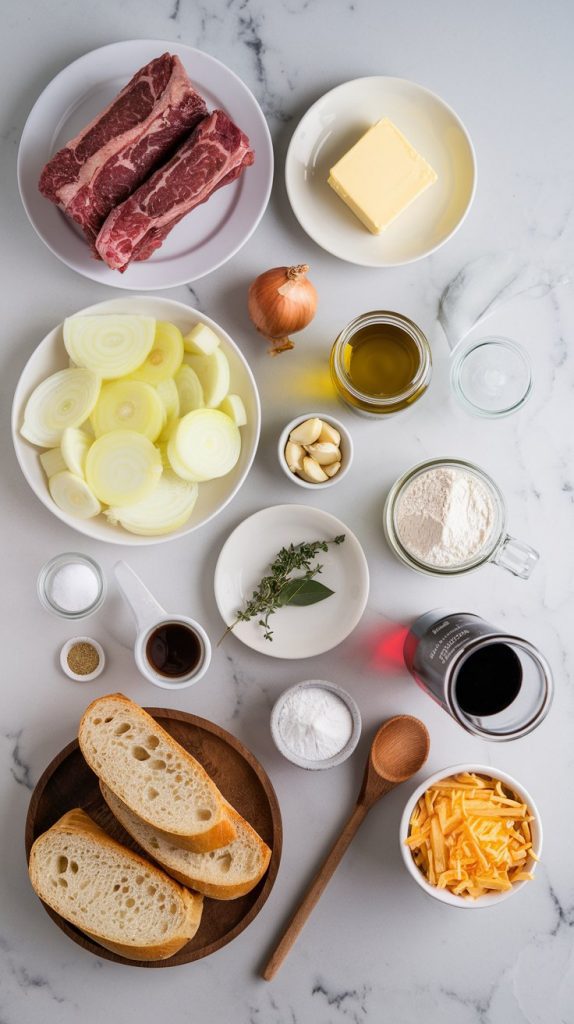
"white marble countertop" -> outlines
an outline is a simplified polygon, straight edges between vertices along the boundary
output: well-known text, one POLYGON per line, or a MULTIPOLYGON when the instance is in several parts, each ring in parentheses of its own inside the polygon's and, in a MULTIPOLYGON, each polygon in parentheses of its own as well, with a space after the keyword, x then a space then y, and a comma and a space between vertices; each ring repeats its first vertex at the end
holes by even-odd
POLYGON ((563 0, 465 4, 358 0, 217 0, 93 1, 24 0, 3 10, 1 203, 4 244, 0 379, 2 390, 2 640, 0 1010, 2 1024, 133 1022, 277 1024, 416 1024, 570 1024, 574 1021, 572 815, 568 778, 573 766, 572 630, 574 305, 568 279, 573 249, 572 11, 563 0), (205 680, 178 696, 157 692, 136 673, 128 645, 129 620, 114 596, 87 627, 106 647, 110 663, 101 679, 84 687, 70 683, 57 668, 56 654, 71 628, 42 610, 35 596, 35 576, 46 558, 72 548, 94 554, 108 573, 119 552, 74 535, 33 497, 16 464, 9 437, 9 407, 16 380, 30 352, 51 326, 87 303, 121 294, 82 279, 59 263, 37 239, 18 200, 15 171, 18 140, 28 111, 42 88, 65 64, 98 45, 136 37, 178 39, 217 55, 244 79, 262 103, 273 134, 277 162, 275 187, 266 216, 251 241, 226 266, 193 286, 164 293, 206 310, 235 336, 254 369, 263 398, 264 426, 255 468, 234 503, 210 526, 173 544, 124 551, 163 604, 196 615, 215 638, 221 628, 211 588, 215 561, 224 538, 243 517, 265 505, 284 501, 314 503, 340 516, 358 534, 370 561, 372 587, 368 613, 354 636, 329 655, 299 664, 259 657, 231 639, 217 651, 205 680), (70 942, 44 914, 28 883, 23 846, 24 822, 31 790, 46 764, 73 735, 87 699, 119 688, 141 703, 171 704, 213 719, 235 733, 262 760, 277 790, 284 821, 284 855, 275 889, 259 917, 236 941, 207 960, 176 970, 131 970, 90 956, 70 942), (475 204, 462 230, 438 254, 417 264, 383 272, 346 265, 318 249, 299 228, 286 201, 281 165, 297 119, 322 92, 349 78, 381 73, 411 78, 442 95, 466 121, 478 153, 479 183, 475 204), (404 872, 396 839, 400 813, 412 786, 396 790, 370 815, 283 969, 269 985, 257 973, 289 911, 347 814, 357 790, 370 735, 380 720, 399 711, 422 716, 433 737, 427 772, 464 760, 487 762, 515 774, 536 796, 545 830, 544 856, 534 883, 497 909, 460 913, 427 898, 404 872), (468 736, 421 692, 405 672, 372 663, 365 638, 384 622, 404 622, 437 605, 477 612, 535 642, 554 666, 557 694, 551 715, 529 738, 493 746, 468 736), (375 307, 401 310, 423 326, 434 348, 434 381, 428 396, 406 417, 375 425, 342 412, 357 442, 354 469, 340 486, 315 496, 290 485, 275 462, 275 437, 282 423, 315 402, 298 387, 311 369, 323 367, 334 335, 358 312, 375 307), (422 458, 449 454, 474 460, 495 476, 507 498, 511 530, 540 550, 542 560, 527 584, 490 565, 471 577, 442 581, 417 576, 394 561, 382 537, 381 512, 386 491, 398 474, 422 458), (286 685, 317 674, 351 690, 365 719, 363 740, 352 760, 330 772, 307 773, 282 760, 269 738, 270 705, 286 685), (536 376, 535 395, 521 414, 494 424, 467 416, 448 394, 448 346, 443 327, 454 340, 467 330, 507 333, 529 348, 536 376), (270 265, 308 260, 320 295, 320 311, 291 354, 270 360, 246 319, 247 282, 270 265))

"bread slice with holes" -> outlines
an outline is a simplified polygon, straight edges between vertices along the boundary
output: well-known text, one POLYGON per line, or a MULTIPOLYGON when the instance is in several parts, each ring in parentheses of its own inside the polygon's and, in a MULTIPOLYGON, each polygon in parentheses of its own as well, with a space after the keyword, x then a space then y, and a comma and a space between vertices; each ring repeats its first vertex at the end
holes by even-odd
POLYGON ((125 958, 148 961, 165 959, 175 954, 196 934, 201 920, 203 897, 182 887, 157 867, 111 838, 82 810, 78 808, 68 812, 34 842, 30 853, 29 874, 33 888, 42 901, 101 945, 125 958))
POLYGON ((104 783, 100 782, 101 792, 111 811, 125 829, 146 853, 154 859, 171 875, 183 884, 212 898, 220 900, 231 900, 247 894, 256 886, 266 872, 272 852, 258 834, 233 807, 227 804, 227 812, 236 828, 237 838, 228 845, 207 853, 194 853, 165 839, 159 832, 138 818, 104 783))
POLYGON ((236 831, 227 812, 224 798, 199 762, 178 743, 142 708, 121 694, 114 694, 97 699, 91 703, 82 717, 79 729, 79 743, 83 756, 92 770, 142 821, 156 829, 165 839, 196 852, 208 852, 226 845, 235 839, 236 831))

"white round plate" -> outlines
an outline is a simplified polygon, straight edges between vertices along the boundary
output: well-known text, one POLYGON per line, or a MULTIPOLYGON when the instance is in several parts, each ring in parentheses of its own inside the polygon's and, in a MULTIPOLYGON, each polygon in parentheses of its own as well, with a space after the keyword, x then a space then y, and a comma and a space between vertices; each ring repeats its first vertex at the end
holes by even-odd
POLYGON ((245 405, 248 421, 241 429, 242 446, 239 462, 227 476, 199 485, 199 495, 191 517, 180 529, 165 535, 148 537, 129 533, 121 527, 109 524, 103 515, 85 520, 75 518, 60 510, 52 500, 39 458, 41 450, 20 436, 26 402, 34 389, 45 377, 70 365, 63 342, 62 323, 53 329, 38 345, 23 370, 16 388, 12 409, 12 438, 17 458, 23 473, 35 494, 54 515, 78 532, 101 541, 127 545, 147 545, 175 539, 191 532, 212 519, 232 500, 246 478, 254 458, 259 438, 261 418, 259 395, 253 375, 242 353, 228 334, 214 321, 200 312, 180 302, 152 296, 125 296, 121 298, 101 302, 77 312, 84 314, 122 313, 146 315, 173 322, 186 334, 198 321, 207 324, 219 335, 222 350, 229 361, 231 374, 231 391, 240 395, 245 405))
POLYGON ((226 626, 235 620, 237 610, 244 606, 282 547, 322 539, 328 540, 345 533, 345 542, 338 546, 330 545, 327 553, 319 552, 317 559, 324 567, 318 579, 335 592, 322 602, 306 607, 284 607, 270 617, 269 624, 273 632, 273 641, 266 640, 256 618, 236 624, 232 633, 250 648, 276 658, 294 659, 312 657, 330 650, 344 640, 358 624, 366 605, 369 591, 369 573, 366 558, 359 541, 344 523, 331 514, 309 506, 286 504, 264 509, 245 520, 234 530, 222 548, 216 567, 214 584, 216 602, 226 626))
POLYGON ((326 93, 306 113, 295 130, 286 157, 286 185, 293 212, 308 235, 325 250, 348 262, 371 267, 391 267, 413 262, 433 252, 446 242, 461 225, 472 203, 476 186, 476 163, 473 145, 464 125, 451 108, 433 93, 414 83, 394 77, 374 76, 351 80, 326 93), (370 126, 385 116, 389 117, 434 169, 438 176, 437 182, 418 198, 380 235, 372 235, 327 183, 330 169, 370 126))
POLYGON ((111 44, 89 52, 62 70, 43 91, 30 113, 21 138, 18 160, 18 176, 21 198, 31 223, 48 248, 64 263, 84 276, 103 284, 138 291, 169 288, 196 280, 216 269, 237 252, 256 228, 267 206, 273 178, 273 148, 265 118, 254 96, 234 72, 208 54, 177 42, 149 40, 132 40, 111 44), (111 101, 137 70, 167 50, 180 57, 195 87, 204 96, 209 109, 223 108, 248 136, 255 153, 255 163, 246 169, 237 181, 221 189, 179 223, 148 261, 131 264, 123 275, 94 259, 80 229, 38 191, 38 182, 42 169, 51 156, 76 134, 111 101))

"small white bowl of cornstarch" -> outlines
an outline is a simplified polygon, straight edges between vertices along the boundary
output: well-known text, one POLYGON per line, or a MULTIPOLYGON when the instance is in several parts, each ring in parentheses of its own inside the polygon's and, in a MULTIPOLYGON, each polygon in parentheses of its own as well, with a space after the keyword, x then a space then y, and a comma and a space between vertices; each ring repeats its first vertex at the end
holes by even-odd
POLYGON ((271 730, 274 743, 281 754, 295 765, 310 770, 319 770, 334 767, 347 759, 355 750, 361 734, 361 716, 355 700, 343 689, 327 681, 312 679, 297 684, 284 691, 274 705, 271 716, 271 730))

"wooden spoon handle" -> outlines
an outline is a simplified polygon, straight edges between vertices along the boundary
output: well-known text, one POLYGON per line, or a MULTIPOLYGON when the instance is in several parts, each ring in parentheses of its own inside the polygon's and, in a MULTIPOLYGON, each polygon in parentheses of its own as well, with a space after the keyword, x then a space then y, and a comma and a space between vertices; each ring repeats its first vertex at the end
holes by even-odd
POLYGON ((288 925, 262 973, 262 977, 268 981, 274 977, 295 942, 357 831, 370 807, 358 803, 338 838, 313 880, 288 925))

